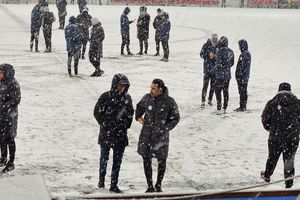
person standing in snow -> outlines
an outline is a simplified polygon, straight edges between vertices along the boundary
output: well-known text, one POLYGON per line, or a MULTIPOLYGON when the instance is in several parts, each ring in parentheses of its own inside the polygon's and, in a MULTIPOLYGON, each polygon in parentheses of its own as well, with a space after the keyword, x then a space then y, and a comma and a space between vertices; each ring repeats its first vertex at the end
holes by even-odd
POLYGON ((157 10, 157 15, 154 19, 153 24, 154 30, 155 28, 155 36, 156 48, 156 52, 155 56, 159 56, 160 55, 159 51, 160 53, 160 45, 159 34, 160 30, 159 32, 159 27, 162 21, 162 16, 161 18, 162 11, 159 7, 157 10))
POLYGON ((31 16, 31 27, 30 25, 31 31, 30 47, 30 51, 34 50, 33 49, 34 42, 35 40, 35 52, 39 52, 38 48, 39 32, 42 25, 43 19, 43 10, 48 4, 45 2, 40 0, 36 6, 32 9, 31 16))
MULTIPOLYGON (((264 109, 261 117, 262 123, 265 129, 269 132, 268 147, 269 153, 268 158, 266 164, 265 170, 261 172, 261 176, 266 182, 270 182, 270 178, 274 171, 279 158, 282 153, 284 164, 284 178, 294 177, 295 173, 294 162, 296 152, 299 144, 300 124, 300 101, 291 91, 291 84, 284 82, 279 85, 278 93, 267 103, 264 109)), ((286 188, 291 188, 293 185, 293 180, 288 180, 284 182, 286 188)))
POLYGON ((127 15, 130 13, 130 8, 126 6, 120 18, 121 34, 122 41, 121 48, 121 55, 125 55, 124 52, 124 48, 126 44, 127 54, 130 56, 134 55, 130 52, 129 44, 130 46, 130 26, 128 26, 136 20, 129 20, 127 15))
POLYGON ((59 24, 59 29, 64 29, 65 23, 65 18, 67 15, 66 7, 67 5, 67 0, 56 0, 55 2, 58 10, 59 24))
POLYGON ((229 85, 231 77, 231 67, 233 66, 234 62, 234 55, 233 51, 229 48, 228 47, 228 41, 227 37, 223 36, 222 36, 219 41, 218 46, 218 50, 216 56, 215 78, 215 91, 217 102, 217 114, 222 114, 221 110, 222 106, 222 94, 221 94, 223 91, 223 96, 224 100, 223 105, 223 113, 226 113, 227 105, 228 107, 229 93, 229 85))
POLYGON ((166 167, 166 161, 168 156, 169 146, 169 132, 178 124, 180 117, 178 107, 174 99, 168 95, 168 89, 164 83, 161 79, 154 79, 151 84, 150 89, 150 93, 144 95, 137 105, 136 109, 135 118, 142 125, 142 129, 139 137, 138 148, 137 153, 141 155, 143 159, 144 171, 148 187, 145 193, 152 192, 162 192, 162 181, 165 173, 166 167), (157 181, 154 189, 153 185, 152 172, 152 158, 156 158, 158 162, 158 166, 157 181))
POLYGON ((86 46, 89 39, 89 27, 92 25, 91 20, 92 19, 91 15, 88 14, 89 9, 86 7, 84 7, 82 11, 82 13, 77 16, 77 23, 81 33, 82 50, 81 54, 82 52, 81 58, 84 59, 85 59, 85 56, 86 46))
POLYGON ((52 29, 52 24, 55 20, 55 18, 53 12, 50 12, 48 7, 45 7, 44 9, 43 26, 43 33, 45 41, 46 48, 45 53, 50 52, 52 51, 51 47, 52 29))
POLYGON ((14 77, 15 71, 12 65, 8 64, 1 64, 0 67, 0 139, 1 153, 0 166, 6 166, 2 171, 4 173, 14 169, 14 162, 16 149, 15 138, 17 134, 18 112, 18 106, 21 100, 20 86, 18 82, 14 77), (7 162, 8 149, 9 151, 9 159, 7 162))
POLYGON ((138 54, 139 55, 143 55, 143 44, 144 42, 145 49, 144 53, 147 54, 148 48, 149 29, 150 20, 150 16, 147 12, 147 8, 145 6, 141 6, 140 9, 140 14, 137 21, 137 37, 139 40, 139 44, 140 50, 138 54))
POLYGON ((104 30, 100 21, 96 18, 92 18, 92 25, 90 41, 89 58, 89 60, 91 63, 95 68, 95 72, 91 75, 92 77, 101 76, 104 72, 104 71, 100 69, 100 62, 102 55, 102 44, 105 37, 105 35, 104 30))
POLYGON ((204 59, 203 66, 203 81, 202 96, 202 100, 201 107, 204 107, 206 99, 207 91, 209 83, 210 81, 210 87, 208 100, 208 104, 212 106, 212 100, 214 92, 214 90, 215 72, 214 72, 216 61, 216 55, 218 40, 218 35, 216 34, 212 34, 211 38, 207 40, 207 42, 203 45, 201 50, 200 53, 200 57, 204 59))
POLYGON ((78 5, 79 9, 79 13, 83 13, 82 12, 85 6, 86 8, 87 4, 87 0, 77 0, 78 5))
POLYGON ((168 42, 170 35, 171 24, 169 20, 169 14, 167 12, 163 12, 162 15, 162 22, 159 27, 160 32, 159 37, 160 41, 162 42, 162 46, 164 51, 164 55, 161 61, 168 62, 169 54, 169 46, 168 42))
POLYGON ((239 47, 241 53, 239 57, 236 69, 235 76, 237 81, 238 89, 240 97, 240 107, 235 110, 236 111, 241 112, 246 111, 246 108, 248 96, 247 92, 248 82, 250 76, 251 56, 250 52, 248 50, 248 44, 246 40, 243 39, 238 41, 239 47))
POLYGON ((98 143, 100 146, 100 158, 99 179, 98 188, 105 188, 105 178, 110 149, 114 150, 113 151, 113 163, 111 175, 111 183, 109 191, 116 193, 123 193, 118 187, 118 181, 119 173, 125 148, 128 144, 127 128, 128 130, 132 123, 134 112, 131 97, 128 93, 128 91, 130 84, 128 78, 123 74, 117 74, 113 76, 112 82, 111 89, 101 95, 96 104, 94 110, 94 116, 100 126, 100 131, 98 139, 98 143))
POLYGON ((78 74, 78 65, 80 56, 81 44, 81 34, 79 29, 77 25, 76 24, 76 18, 73 16, 72 15, 69 19, 69 24, 66 26, 65 31, 65 37, 67 45, 68 59, 67 65, 68 67, 68 73, 70 77, 72 76, 71 69, 72 58, 74 58, 74 68, 75 76, 79 75, 78 74))

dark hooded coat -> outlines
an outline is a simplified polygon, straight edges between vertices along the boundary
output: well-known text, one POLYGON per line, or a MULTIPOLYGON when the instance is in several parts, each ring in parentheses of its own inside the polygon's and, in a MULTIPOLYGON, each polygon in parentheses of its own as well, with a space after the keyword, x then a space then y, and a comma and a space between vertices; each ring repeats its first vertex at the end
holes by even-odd
POLYGON ((127 146, 128 144, 127 129, 129 129, 132 123, 133 116, 134 112, 131 97, 128 93, 128 89, 130 85, 128 79, 125 75, 121 74, 116 74, 113 78, 112 83, 111 90, 106 92, 101 95, 96 104, 94 110, 94 116, 100 126, 100 131, 98 141, 99 145, 105 145, 110 147, 119 146, 127 146), (117 84, 125 84, 126 88, 124 92, 120 94, 117 90, 117 84))
POLYGON ((3 139, 3 137, 8 138, 15 138, 17 134, 18 111, 18 104, 20 103, 21 99, 20 85, 19 85, 18 81, 14 78, 15 72, 16 71, 12 68, 14 67, 9 64, 1 64, 0 66, 0 70, 4 72, 4 80, 0 82, 0 139, 3 139))
POLYGON ((163 19, 163 20, 159 26, 159 32, 160 30, 159 36, 159 40, 162 41, 168 41, 170 36, 171 23, 170 23, 169 19, 169 15, 166 13, 161 14, 164 15, 165 19, 163 19))
POLYGON ((262 123, 265 129, 270 132, 269 138, 280 138, 280 140, 284 141, 292 138, 299 141, 300 127, 300 101, 292 92, 288 91, 279 91, 274 98, 269 101, 266 105, 264 109, 261 117, 262 123))
POLYGON ((153 23, 153 27, 155 30, 155 40, 159 40, 159 33, 160 35, 159 27, 162 22, 162 17, 159 15, 157 15, 154 19, 153 23))
POLYGON ((78 27, 75 23, 76 22, 76 18, 72 16, 69 21, 70 23, 66 26, 64 32, 65 30, 65 37, 67 44, 67 50, 72 56, 79 52, 81 48, 81 36, 80 31, 78 27))
POLYGON ((248 44, 246 40, 241 40, 238 42, 241 52, 241 53, 239 57, 236 69, 235 75, 237 82, 241 84, 245 84, 249 82, 248 81, 250 76, 251 56, 251 55, 249 51, 248 50, 248 44))
POLYGON ((92 26, 91 19, 92 19, 91 15, 87 14, 89 13, 85 11, 83 12, 77 16, 77 23, 81 33, 81 40, 84 41, 88 41, 89 39, 89 27, 92 26))
POLYGON ((32 10, 31 15, 31 24, 30 29, 31 27, 31 33, 35 33, 39 31, 42 25, 43 19, 43 6, 41 4, 37 4, 32 10))
POLYGON ((59 17, 63 17, 67 16, 66 5, 67 7, 67 1, 65 0, 56 0, 56 2, 55 0, 58 11, 58 15, 59 17))
POLYGON ((97 52, 101 50, 100 47, 101 46, 103 41, 105 37, 104 29, 103 28, 101 23, 99 21, 97 24, 93 25, 91 30, 90 45, 90 51, 95 52, 97 52))
POLYGON ((231 79, 231 67, 233 66, 234 62, 234 55, 233 51, 229 48, 228 47, 228 40, 226 37, 222 36, 220 39, 218 44, 219 48, 216 55, 216 61, 215 74, 215 78, 217 82, 227 81, 231 79))
POLYGON ((129 25, 134 21, 129 21, 127 14, 128 15, 130 11, 131 10, 127 7, 126 7, 123 12, 120 18, 120 25, 121 29, 120 30, 122 38, 128 38, 129 40, 129 33, 130 27, 129 25))
POLYGON ((135 116, 136 121, 140 117, 144 116, 144 123, 139 137, 138 148, 138 152, 141 156, 146 157, 153 157, 159 159, 165 159, 168 157, 169 143, 169 131, 173 129, 179 122, 180 118, 178 107, 174 99, 168 95, 168 90, 165 86, 164 95, 156 97, 152 97, 150 93, 146 94, 140 101, 137 105, 135 116))
POLYGON ((139 16, 137 22, 137 38, 141 40, 147 40, 149 37, 149 28, 150 20, 150 16, 146 11, 145 9, 139 16))

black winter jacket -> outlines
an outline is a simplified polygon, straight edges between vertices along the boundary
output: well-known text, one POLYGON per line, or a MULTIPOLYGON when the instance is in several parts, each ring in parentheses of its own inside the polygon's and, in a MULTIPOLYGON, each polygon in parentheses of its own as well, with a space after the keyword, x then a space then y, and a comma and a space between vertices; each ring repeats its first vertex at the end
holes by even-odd
POLYGON ((130 85, 128 79, 125 75, 121 74, 116 74, 113 78, 112 83, 111 90, 106 92, 101 95, 96 104, 94 110, 94 116, 100 126, 100 131, 98 139, 98 144, 105 145, 110 147, 119 146, 127 146, 128 144, 127 129, 129 129, 131 125, 133 117, 134 112, 131 97, 127 92, 130 85), (128 85, 124 92, 120 94, 117 90, 117 85, 121 83, 128 85))

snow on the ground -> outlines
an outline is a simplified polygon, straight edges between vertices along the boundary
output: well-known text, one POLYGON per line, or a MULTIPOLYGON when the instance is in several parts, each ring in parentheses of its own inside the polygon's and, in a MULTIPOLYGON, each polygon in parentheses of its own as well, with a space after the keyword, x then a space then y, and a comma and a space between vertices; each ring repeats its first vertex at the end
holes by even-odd
MULTIPOLYGON (((79 71, 83 78, 69 78, 67 75, 65 43, 63 31, 58 30, 58 20, 53 24, 53 53, 43 53, 44 47, 42 32, 40 34, 40 53, 29 52, 29 38, 30 12, 34 5, 0 5, 0 62, 13 64, 16 69, 16 77, 21 85, 22 101, 20 105, 18 135, 16 139, 17 148, 16 161, 16 169, 3 177, 23 175, 42 175, 52 195, 108 194, 107 190, 97 190, 99 159, 99 148, 97 141, 99 128, 93 116, 93 109, 99 95, 110 88, 112 76, 117 73, 125 73, 132 84, 129 90, 135 105, 149 89, 151 81, 155 78, 162 78, 169 88, 170 95, 175 98, 180 108, 181 120, 177 127, 170 132, 170 148, 166 174, 163 183, 163 192, 207 192, 231 189, 263 183, 258 174, 264 168, 267 155, 267 142, 268 134, 261 125, 260 116, 266 102, 276 94, 280 82, 287 81, 291 83, 293 92, 300 97, 299 65, 300 35, 299 21, 300 15, 299 10, 210 8, 190 7, 161 7, 169 13, 172 25, 170 43, 170 60, 167 64, 152 56, 155 52, 154 31, 150 26, 149 54, 141 57, 119 57, 121 40, 119 26, 119 18, 125 6, 89 6, 90 14, 102 22, 106 35, 104 43, 104 58, 101 65, 106 74, 99 78, 89 78, 94 69, 88 60, 80 60, 79 71), (238 93, 234 75, 236 63, 232 69, 233 78, 230 83, 230 97, 227 117, 213 115, 216 106, 200 109, 200 97, 202 86, 202 61, 198 55, 203 44, 212 33, 228 36, 229 46, 234 50, 236 62, 239 54, 237 41, 242 38, 247 39, 252 56, 251 77, 249 84, 249 113, 236 113, 232 111, 238 106, 238 93), (110 59, 116 56, 120 59, 110 59)), ((119 187, 129 194, 144 193, 146 186, 141 157, 136 153, 138 138, 141 127, 137 122, 133 122, 132 127, 128 132, 130 145, 126 148, 119 179, 119 187)), ((131 51, 138 53, 138 41, 136 37, 136 25, 131 24, 131 51)), ((284 174, 281 159, 271 180, 282 179, 284 174)), ((139 6, 131 6, 129 18, 133 19, 138 17, 139 6)), ((68 16, 78 14, 78 5, 68 5, 68 16)), ((300 160, 298 152, 295 162, 296 175, 300 173, 300 160)), ((148 11, 151 16, 151 24, 156 12, 156 6, 149 6, 148 11)), ((110 185, 111 160, 109 160, 106 187, 110 185)), ((284 183, 268 186, 266 189, 283 189, 284 183)), ((57 15, 57 8, 50 4, 50 9, 57 15)), ((294 188, 300 188, 300 181, 296 179, 294 188)), ((156 162, 154 161, 154 180, 156 180, 156 162)))

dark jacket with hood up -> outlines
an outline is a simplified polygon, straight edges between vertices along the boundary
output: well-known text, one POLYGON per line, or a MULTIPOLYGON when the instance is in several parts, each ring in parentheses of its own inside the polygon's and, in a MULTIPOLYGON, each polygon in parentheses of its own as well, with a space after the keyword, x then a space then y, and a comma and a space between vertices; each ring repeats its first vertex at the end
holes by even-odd
POLYGON ((266 105, 264 109, 261 117, 263 126, 269 133, 269 139, 275 138, 273 139, 278 138, 284 142, 284 141, 288 139, 299 140, 300 128, 300 101, 292 92, 288 91, 279 91, 274 98, 269 101, 266 105))
POLYGON ((15 138, 17 134, 18 109, 18 104, 19 104, 21 100, 21 96, 20 87, 18 81, 14 78, 15 72, 12 65, 8 64, 1 64, 0 66, 0 70, 4 72, 4 80, 0 82, 0 139, 4 137, 9 138, 15 138))
POLYGON ((223 36, 222 36, 219 41, 219 48, 217 51, 216 58, 216 62, 215 77, 217 82, 223 81, 227 81, 231 79, 231 67, 233 66, 234 62, 234 55, 233 51, 229 48, 228 47, 228 41, 227 37, 223 36))
POLYGON ((78 27, 75 23, 76 23, 76 18, 73 16, 71 16, 69 20, 69 24, 65 27, 65 37, 67 44, 67 50, 72 56, 79 52, 80 52, 81 46, 81 35, 80 31, 78 27))
POLYGON ((104 30, 102 26, 101 22, 99 22, 92 26, 90 40, 90 51, 95 52, 101 51, 100 47, 101 47, 102 44, 104 39, 105 39, 105 35, 104 30))
POLYGON ((140 101, 137 105, 135 116, 136 121, 140 117, 144 116, 144 123, 139 137, 138 148, 138 152, 141 156, 146 157, 153 157, 159 159, 165 159, 168 157, 169 141, 169 131, 173 129, 179 122, 180 118, 178 107, 174 99, 168 95, 168 91, 167 87, 165 87, 163 95, 156 97, 152 97, 150 93, 146 94, 140 101))
POLYGON ((100 126, 100 131, 98 140, 98 144, 105 145, 110 147, 119 146, 127 146, 128 144, 127 129, 129 129, 132 123, 133 116, 134 112, 132 103, 131 96, 127 93, 130 85, 128 79, 125 75, 121 74, 116 74, 113 78, 112 83, 111 90, 106 92, 101 95, 96 104, 94 110, 94 116, 100 126), (126 88, 124 92, 120 94, 117 90, 117 84, 125 84, 126 88))
POLYGON ((140 12, 141 11, 137 21, 137 38, 141 40, 147 40, 149 37, 149 32, 150 16, 147 12, 147 8, 143 6, 140 8, 140 12))
POLYGON ((126 7, 123 12, 120 18, 120 24, 121 30, 120 30, 122 38, 129 38, 129 33, 130 27, 129 25, 134 21, 129 21, 128 16, 127 16, 130 12, 130 8, 128 7, 126 7))
POLYGON ((245 84, 249 82, 248 81, 250 76, 251 56, 251 55, 249 51, 248 50, 248 45, 247 41, 242 39, 238 42, 241 52, 241 53, 239 57, 236 69, 235 75, 237 82, 241 84, 245 84))

